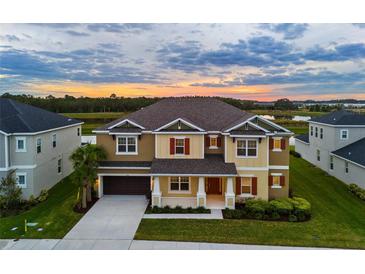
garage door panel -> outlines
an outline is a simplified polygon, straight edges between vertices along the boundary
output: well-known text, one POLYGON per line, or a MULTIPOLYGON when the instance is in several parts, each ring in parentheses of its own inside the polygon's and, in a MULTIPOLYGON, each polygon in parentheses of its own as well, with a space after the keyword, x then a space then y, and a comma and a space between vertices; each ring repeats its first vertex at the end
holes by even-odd
POLYGON ((105 176, 103 179, 103 191, 105 195, 149 195, 150 191, 150 177, 125 176, 105 176))

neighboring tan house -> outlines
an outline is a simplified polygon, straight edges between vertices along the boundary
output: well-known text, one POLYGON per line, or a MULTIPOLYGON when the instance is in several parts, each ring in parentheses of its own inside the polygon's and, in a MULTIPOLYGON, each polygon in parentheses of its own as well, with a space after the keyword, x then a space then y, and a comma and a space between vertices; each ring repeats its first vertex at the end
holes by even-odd
POLYGON ((50 188, 62 179, 71 173, 73 169, 69 158, 73 150, 80 146, 81 142, 81 126, 82 122, 72 119, 38 108, 9 99, 0 98, 0 179, 7 176, 10 172, 14 171, 18 185, 21 187, 24 198, 29 198, 30 195, 38 196, 41 190, 50 188))
POLYGON ((355 183, 365 189, 365 115, 343 110, 339 110, 320 117, 312 118, 309 122, 309 133, 304 135, 297 136, 295 143, 295 150, 306 160, 337 178, 348 184, 355 183))
POLYGON ((100 197, 104 194, 115 194, 119 195, 134 194, 152 195, 152 206, 172 206, 195 207, 199 206, 235 208, 235 197, 245 197, 260 198, 264 200, 288 196, 289 188, 289 137, 293 134, 286 129, 256 115, 248 113, 216 99, 195 97, 165 99, 131 114, 124 118, 117 120, 95 130, 98 145, 104 146, 108 154, 107 160, 100 163, 98 174, 98 192, 100 197))

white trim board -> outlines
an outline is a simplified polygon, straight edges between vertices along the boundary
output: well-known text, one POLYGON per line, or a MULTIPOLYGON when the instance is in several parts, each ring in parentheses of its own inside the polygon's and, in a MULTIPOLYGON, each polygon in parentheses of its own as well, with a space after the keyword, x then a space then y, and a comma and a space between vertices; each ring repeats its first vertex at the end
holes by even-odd
POLYGON ((26 133, 21 133, 23 132, 17 133, 11 133, 6 136, 15 135, 13 136, 22 135, 30 136, 54 131, 67 128, 79 126, 85 123, 83 122, 79 122, 81 123, 78 123, 66 126, 55 128, 50 129, 42 131, 26 133))
POLYGON ((178 122, 181 122, 186 125, 193 128, 203 132, 205 132, 205 130, 187 121, 182 118, 178 118, 174 120, 154 130, 155 131, 159 131, 168 127, 178 122))
POLYGON ((148 170, 152 168, 150 167, 122 167, 112 166, 114 167, 99 166, 98 169, 112 169, 119 170, 117 169, 126 170, 134 170, 132 169, 139 170, 148 170))
POLYGON ((236 167, 237 171, 268 171, 269 169, 270 168, 266 166, 264 167, 236 167))
POLYGON ((141 129, 145 129, 144 127, 134 122, 129 119, 123 119, 123 120, 107 128, 109 129, 109 130, 114 128, 120 125, 122 125, 128 122, 129 123, 141 129))
POLYGON ((332 153, 329 153, 330 156, 333 156, 345 161, 361 167, 364 168, 365 168, 365 166, 362 165, 347 159, 332 153))
POLYGON ((310 121, 307 122, 320 125, 324 125, 332 127, 356 127, 365 128, 365 125, 336 125, 324 123, 312 121, 308 120, 310 121))
POLYGON ((269 169, 275 170, 273 169, 278 170, 289 170, 289 166, 272 165, 268 167, 270 168, 269 169))
POLYGON ((152 173, 149 175, 153 176, 164 177, 169 176, 173 176, 188 177, 186 176, 193 177, 200 177, 198 176, 205 177, 235 177, 238 175, 236 174, 176 174, 169 174, 152 173))
POLYGON ((6 168, 0 168, 0 171, 9 171, 15 169, 33 169, 37 167, 37 165, 13 165, 15 166, 10 166, 6 168))

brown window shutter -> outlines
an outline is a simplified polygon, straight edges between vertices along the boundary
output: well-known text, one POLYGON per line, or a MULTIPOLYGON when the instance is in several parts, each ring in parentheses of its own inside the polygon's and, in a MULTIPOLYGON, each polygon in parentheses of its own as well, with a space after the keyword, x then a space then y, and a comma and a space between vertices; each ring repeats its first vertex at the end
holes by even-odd
POLYGON ((217 147, 221 147, 221 137, 217 137, 217 147))
POLYGON ((273 184, 273 176, 269 176, 269 186, 272 186, 273 184))
POLYGON ((285 150, 286 146, 286 141, 283 137, 281 140, 281 149, 284 150, 285 150))
POLYGON ((257 195, 257 177, 252 177, 252 195, 257 195))
POLYGON ((241 179, 240 177, 236 177, 236 195, 240 195, 241 193, 241 179))
POLYGON ((274 147, 274 141, 271 137, 269 140, 269 148, 271 151, 274 147))
POLYGON ((211 137, 207 136, 205 138, 205 146, 209 147, 210 145, 210 138, 211 137))
POLYGON ((170 154, 173 155, 175 154, 175 139, 174 138, 170 138, 170 154))
POLYGON ((285 186, 285 176, 280 176, 280 186, 285 186))
POLYGON ((190 140, 189 138, 185 138, 184 146, 185 154, 185 155, 189 155, 190 153, 190 140))

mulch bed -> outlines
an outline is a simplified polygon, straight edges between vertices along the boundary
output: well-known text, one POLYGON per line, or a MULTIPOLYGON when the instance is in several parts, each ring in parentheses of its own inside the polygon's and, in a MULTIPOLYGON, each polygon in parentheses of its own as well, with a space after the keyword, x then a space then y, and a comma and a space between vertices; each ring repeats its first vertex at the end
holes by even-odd
POLYGON ((75 213, 76 212, 79 213, 83 213, 83 214, 89 211, 89 209, 100 199, 96 197, 93 197, 91 202, 87 202, 87 207, 85 208, 80 207, 77 205, 75 205, 73 209, 75 213))

